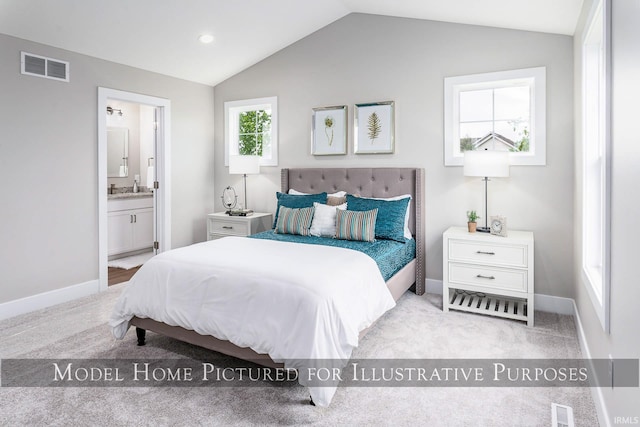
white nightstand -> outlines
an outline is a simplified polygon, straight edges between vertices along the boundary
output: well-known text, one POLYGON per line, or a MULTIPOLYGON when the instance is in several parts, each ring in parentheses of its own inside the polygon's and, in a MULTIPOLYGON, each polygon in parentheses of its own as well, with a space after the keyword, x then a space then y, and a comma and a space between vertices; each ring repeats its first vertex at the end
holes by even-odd
POLYGON ((488 233, 469 233, 466 227, 451 227, 443 233, 443 310, 446 312, 452 309, 496 316, 525 321, 532 327, 534 322, 534 238, 532 232, 508 230, 508 237, 495 236, 488 233))
POLYGON ((223 212, 208 214, 207 219, 207 240, 212 240, 223 237, 230 236, 247 236, 272 229, 273 219, 271 213, 260 213, 256 212, 249 216, 230 216, 223 212))

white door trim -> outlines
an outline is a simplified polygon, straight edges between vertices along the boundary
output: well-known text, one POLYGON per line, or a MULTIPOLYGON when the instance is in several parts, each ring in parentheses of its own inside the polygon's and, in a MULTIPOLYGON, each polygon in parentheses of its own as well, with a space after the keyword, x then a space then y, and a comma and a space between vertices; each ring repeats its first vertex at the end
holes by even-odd
POLYGON ((105 291, 108 286, 108 263, 107 206, 107 138, 106 109, 108 100, 117 100, 153 106, 159 109, 160 119, 158 123, 158 139, 155 156, 155 167, 157 180, 160 184, 160 189, 155 193, 157 238, 160 243, 158 253, 171 249, 171 200, 170 137, 171 133, 170 124, 170 100, 156 97, 102 87, 98 87, 98 209, 99 274, 99 291, 105 291))

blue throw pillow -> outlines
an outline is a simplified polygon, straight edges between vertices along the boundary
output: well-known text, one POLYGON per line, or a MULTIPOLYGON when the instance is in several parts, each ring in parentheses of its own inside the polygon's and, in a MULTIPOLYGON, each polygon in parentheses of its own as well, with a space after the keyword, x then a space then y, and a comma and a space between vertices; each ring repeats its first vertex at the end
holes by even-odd
POLYGON ((277 207, 274 222, 272 228, 276 228, 280 206, 283 206, 296 209, 309 207, 313 207, 313 203, 316 202, 325 204, 327 200, 327 193, 325 192, 317 194, 303 195, 291 195, 284 193, 276 192, 277 200, 277 207))
POLYGON ((375 237, 377 238, 393 240, 405 243, 404 228, 405 216, 408 206, 410 198, 405 198, 397 200, 382 200, 358 197, 347 195, 347 209, 353 211, 366 211, 378 209, 375 227, 375 237))

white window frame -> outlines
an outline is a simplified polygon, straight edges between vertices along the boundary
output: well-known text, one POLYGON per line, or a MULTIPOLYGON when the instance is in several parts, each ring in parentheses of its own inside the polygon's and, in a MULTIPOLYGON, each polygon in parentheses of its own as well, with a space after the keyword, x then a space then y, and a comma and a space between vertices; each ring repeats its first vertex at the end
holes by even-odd
POLYGON ((238 122, 239 114, 243 112, 265 109, 271 109, 271 153, 263 153, 260 162, 261 166, 278 166, 278 125, 277 96, 270 97, 224 102, 225 114, 225 166, 229 166, 229 156, 235 155, 239 154, 238 122))
POLYGON ((510 152, 510 165, 546 165, 546 67, 540 67, 531 68, 444 78, 444 158, 445 166, 462 166, 464 155, 460 150, 460 137, 459 133, 460 117, 460 92, 472 90, 495 89, 511 86, 518 86, 527 85, 531 88, 530 97, 530 117, 531 121, 530 138, 530 150, 526 152, 510 152))
POLYGON ((611 124, 610 87, 610 1, 600 0, 593 4, 582 39, 582 229, 581 271, 582 280, 604 330, 609 333, 610 291, 610 262, 611 162, 611 147, 610 128, 611 124), (594 31, 602 31, 600 43, 594 46, 592 36, 594 31))

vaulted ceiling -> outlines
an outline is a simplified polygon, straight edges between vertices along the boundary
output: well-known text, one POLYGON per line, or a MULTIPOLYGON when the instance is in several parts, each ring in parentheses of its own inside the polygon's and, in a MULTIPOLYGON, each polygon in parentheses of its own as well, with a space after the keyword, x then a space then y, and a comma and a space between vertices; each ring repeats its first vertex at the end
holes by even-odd
POLYGON ((582 5, 582 0, 273 0, 0 0, 0 33, 192 81, 214 85, 298 40, 351 13, 365 13, 573 35, 582 5), (206 45, 198 41, 199 35, 212 34, 214 41, 206 45))

